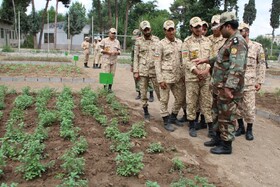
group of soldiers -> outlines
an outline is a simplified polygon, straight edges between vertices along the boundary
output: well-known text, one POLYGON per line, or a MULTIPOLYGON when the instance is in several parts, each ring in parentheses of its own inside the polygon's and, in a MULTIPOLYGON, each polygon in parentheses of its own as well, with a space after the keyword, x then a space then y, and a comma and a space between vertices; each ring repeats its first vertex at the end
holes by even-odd
POLYGON ((231 12, 225 12, 220 15, 214 15, 211 20, 211 28, 213 32, 211 36, 206 37, 208 24, 197 17, 193 17, 189 23, 191 34, 183 42, 176 37, 176 28, 173 20, 168 20, 164 22, 163 27, 165 38, 161 40, 152 34, 152 29, 150 23, 146 20, 141 22, 139 28, 141 36, 135 30, 136 39, 134 48, 133 63, 133 71, 134 77, 139 83, 142 104, 145 120, 150 120, 150 114, 148 110, 147 94, 149 82, 153 85, 154 90, 160 102, 160 110, 165 130, 173 132, 175 129, 174 125, 179 126, 183 126, 185 122, 189 121, 189 134, 192 138, 197 136, 196 131, 201 128, 208 128, 208 136, 212 139, 204 143, 205 146, 211 147, 210 152, 214 154, 232 154, 232 142, 237 135, 245 134, 246 140, 254 140, 252 129, 255 118, 255 92, 260 90, 264 81, 265 73, 265 55, 261 44, 254 42, 249 39, 249 35, 250 29, 248 24, 238 22, 235 14, 231 12), (168 106, 170 92, 172 92, 175 100, 169 114, 168 106), (176 118, 181 108, 185 115, 180 119, 176 118), (204 121, 198 128, 198 123, 199 113, 204 121), (243 118, 247 123, 247 128, 245 129, 243 118), (235 130, 238 121, 239 127, 235 130))

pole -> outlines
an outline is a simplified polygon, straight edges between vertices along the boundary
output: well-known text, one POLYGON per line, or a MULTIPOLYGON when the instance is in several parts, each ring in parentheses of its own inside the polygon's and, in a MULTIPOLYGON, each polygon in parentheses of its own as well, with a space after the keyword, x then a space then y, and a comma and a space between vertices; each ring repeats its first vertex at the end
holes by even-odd
POLYGON ((20 29, 20 11, 18 11, 18 51, 20 51, 20 34, 21 36, 20 29))
POLYGON ((68 12, 68 54, 70 54, 70 15, 68 12))
MULTIPOLYGON (((94 33, 93 28, 94 30, 94 26, 93 23, 94 25, 93 20, 93 15, 92 17, 92 45, 93 47, 94 45, 94 33)), ((92 55, 94 50, 92 46, 92 48, 92 55)))
POLYGON ((49 25, 49 12, 47 12, 47 21, 48 25, 47 23, 48 31, 48 55, 49 53, 49 47, 50 49, 49 42, 50 42, 49 39, 49 32, 50 34, 49 25))

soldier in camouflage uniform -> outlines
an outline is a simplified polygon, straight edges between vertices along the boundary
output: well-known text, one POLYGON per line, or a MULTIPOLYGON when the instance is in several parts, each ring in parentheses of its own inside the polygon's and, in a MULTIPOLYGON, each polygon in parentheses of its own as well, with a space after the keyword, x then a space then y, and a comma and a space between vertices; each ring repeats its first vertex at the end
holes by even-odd
POLYGON ((100 45, 101 40, 100 36, 97 40, 97 41, 94 48, 95 49, 94 52, 94 62, 93 67, 94 69, 99 68, 100 70, 101 66, 101 59, 102 55, 100 45))
POLYGON ((133 68, 134 76, 139 82, 139 86, 140 88, 142 105, 144 112, 144 116, 145 120, 150 120, 150 115, 148 111, 147 94, 149 80, 153 83, 154 89, 157 95, 158 99, 160 98, 159 87, 156 77, 154 58, 153 59, 155 52, 157 43, 159 42, 159 38, 151 34, 151 27, 149 22, 147 21, 142 21, 140 24, 140 28, 143 35, 143 36, 137 39, 135 44, 134 53, 134 57, 133 68))
POLYGON ((89 37, 86 36, 84 39, 84 40, 81 45, 81 47, 84 51, 85 58, 84 61, 84 66, 85 68, 89 68, 88 63, 90 51, 90 48, 89 37))
POLYGON ((189 121, 189 135, 193 137, 197 136, 195 128, 195 121, 197 109, 200 108, 201 112, 204 114, 209 128, 208 133, 210 137, 214 135, 212 120, 211 109, 212 101, 212 97, 209 86, 210 86, 210 64, 203 64, 195 65, 197 64, 191 61, 197 58, 209 58, 211 54, 211 45, 210 40, 206 37, 202 35, 202 27, 203 21, 198 17, 193 17, 190 21, 190 28, 192 32, 192 35, 186 38, 182 46, 182 53, 183 63, 185 67, 186 94, 187 110, 187 118, 189 121))
MULTIPOLYGON (((116 67, 117 61, 117 56, 120 55, 120 43, 116 38, 116 32, 117 32, 115 28, 111 28, 109 31, 109 37, 103 39, 100 44, 101 52, 103 54, 102 57, 102 68, 104 73, 108 73, 115 74, 116 67)), ((108 91, 111 91, 112 87, 112 84, 109 84, 108 89, 108 91)))
MULTIPOLYGON (((135 99, 137 100, 141 99, 141 94, 139 84, 139 79, 136 79, 133 75, 135 83, 135 87, 136 91, 138 94, 135 99)), ((149 102, 153 102, 154 101, 153 90, 154 92, 152 83, 149 79, 148 88, 148 92, 150 93, 149 102)), ((135 42, 140 36, 141 38, 141 31, 138 29, 134 29, 132 34, 133 34, 132 40, 135 42)), ((131 72, 133 73, 133 69, 134 53, 135 45, 132 45, 131 58, 131 72)))
POLYGON ((172 124, 176 124, 180 126, 181 124, 177 122, 177 115, 179 111, 183 104, 184 98, 184 93, 180 91, 184 84, 183 73, 182 68, 181 51, 182 41, 175 37, 176 31, 174 21, 168 20, 164 22, 163 26, 165 34, 165 38, 160 41, 156 52, 154 58, 155 58, 156 74, 158 82, 160 86, 160 112, 164 122, 164 128, 169 131, 174 131, 175 129, 172 124), (173 94, 175 99, 172 109, 172 113, 169 117, 168 106, 170 90, 173 94))
POLYGON ((243 97, 245 69, 246 69, 248 47, 246 41, 240 34, 238 30, 238 22, 236 16, 233 12, 224 12, 220 18, 220 23, 215 28, 219 28, 224 38, 227 38, 226 42, 220 49, 217 56, 211 59, 198 59, 194 60, 197 64, 209 62, 213 68, 211 83, 212 83, 213 103, 212 110, 213 116, 214 128, 216 131, 216 136, 209 141, 204 143, 205 146, 211 146, 210 152, 214 154, 232 154, 232 142, 234 139, 235 128, 237 117, 237 108, 238 104, 243 97))
POLYGON ((249 38, 249 24, 241 23, 238 29, 239 29, 241 34, 245 39, 248 45, 248 50, 247 65, 245 73, 245 81, 244 94, 241 102, 238 107, 240 114, 238 121, 239 127, 236 132, 234 136, 240 136, 241 134, 245 134, 245 129, 243 119, 244 118, 247 123, 246 135, 245 136, 247 140, 253 140, 254 138, 252 131, 252 127, 255 119, 255 92, 260 90, 265 78, 265 68, 266 70, 265 61, 265 57, 264 50, 261 44, 257 42, 251 41, 249 38))

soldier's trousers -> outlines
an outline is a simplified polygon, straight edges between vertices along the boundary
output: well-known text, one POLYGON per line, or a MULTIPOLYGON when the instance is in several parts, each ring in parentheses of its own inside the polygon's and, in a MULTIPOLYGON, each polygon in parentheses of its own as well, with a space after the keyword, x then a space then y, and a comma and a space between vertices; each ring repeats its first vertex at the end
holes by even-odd
POLYGON ((144 107, 148 106, 148 100, 147 96, 148 86, 149 82, 152 82, 153 86, 157 96, 158 100, 160 100, 160 96, 159 85, 157 81, 156 77, 152 77, 140 76, 139 83, 139 85, 141 96, 142 107, 144 107))
POLYGON ((161 89, 160 87, 160 113, 162 117, 168 116, 169 115, 168 108, 168 104, 169 100, 170 92, 171 91, 175 99, 172 109, 172 113, 177 114, 182 106, 183 106, 184 97, 185 93, 182 92, 182 87, 184 86, 184 82, 180 80, 176 83, 167 83, 167 88, 165 89, 161 89))
POLYGON ((255 119, 255 90, 251 90, 249 91, 245 91, 244 90, 243 97, 238 105, 238 119, 244 118, 244 120, 248 123, 254 123, 255 119))
POLYGON ((92 64, 101 64, 101 60, 102 54, 98 53, 100 54, 96 53, 98 54, 95 54, 94 59, 94 63, 92 64))
POLYGON ((212 109, 214 130, 220 132, 221 134, 220 136, 222 140, 227 141, 233 141, 234 139, 234 135, 237 117, 237 110, 238 104, 241 100, 238 98, 233 99, 225 98, 224 95, 225 95, 223 89, 219 90, 219 95, 213 93, 213 102, 212 109))
POLYGON ((85 56, 84 63, 88 63, 89 57, 89 53, 85 53, 85 56))
POLYGON ((111 63, 109 59, 105 58, 102 58, 102 69, 104 73, 110 73, 115 74, 116 68, 116 66, 117 62, 113 62, 111 63))
MULTIPOLYGON (((135 88, 136 92, 140 92, 139 79, 136 79, 133 75, 135 83, 135 88)), ((154 91, 153 84, 151 81, 152 80, 149 80, 148 87, 148 92, 154 91)))
POLYGON ((188 107, 187 108, 187 119, 190 120, 195 120, 197 111, 199 107, 200 111, 204 114, 206 123, 209 123, 213 121, 211 112, 212 104, 212 96, 209 85, 209 79, 205 81, 186 82, 186 102, 188 107))

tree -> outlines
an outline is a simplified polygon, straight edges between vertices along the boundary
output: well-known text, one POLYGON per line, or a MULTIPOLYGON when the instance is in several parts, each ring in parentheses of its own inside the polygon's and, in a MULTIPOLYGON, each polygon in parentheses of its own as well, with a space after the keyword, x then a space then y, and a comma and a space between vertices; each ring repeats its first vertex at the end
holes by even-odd
POLYGON ((32 0, 32 11, 30 15, 29 16, 28 21, 29 19, 30 32, 33 36, 33 45, 35 49, 38 47, 37 42, 37 34, 39 31, 40 25, 39 20, 39 16, 37 12, 35 10, 35 5, 34 0, 32 0))
POLYGON ((79 2, 75 2, 75 3, 71 5, 68 12, 66 16, 67 18, 64 25, 64 31, 67 33, 71 33, 69 34, 71 35, 67 37, 71 39, 71 45, 70 49, 72 49, 72 42, 73 36, 81 33, 87 22, 86 15, 86 10, 84 6, 80 3, 79 2), (70 29, 69 32, 68 31, 68 20, 70 20, 69 25, 70 25, 70 29))
POLYGON ((279 22, 280 8, 280 0, 273 0, 272 3, 272 8, 270 9, 271 15, 270 20, 270 24, 272 28, 272 40, 271 49, 271 53, 270 55, 272 56, 273 47, 273 43, 275 36, 274 31, 275 33, 275 28, 276 30, 279 26, 279 22))
POLYGON ((39 41, 38 48, 41 49, 41 45, 43 33, 44 28, 45 18, 47 13, 48 5, 50 0, 46 0, 46 3, 45 8, 43 12, 41 23, 42 23, 41 28, 40 34, 39 37, 39 41))
POLYGON ((244 5, 244 11, 243 18, 243 22, 248 24, 251 25, 252 25, 254 20, 256 19, 256 15, 257 11, 255 7, 255 0, 249 0, 249 3, 244 5))
MULTIPOLYGON (((57 22, 60 21, 62 21, 62 19, 60 20, 60 14, 58 14, 58 4, 60 0, 56 0, 56 7, 54 15, 55 30, 54 33, 54 49, 56 49, 57 39, 57 22)), ((64 7, 68 7, 68 6, 70 2, 70 0, 68 1, 60 1, 66 6, 64 7)), ((64 17, 63 14, 62 17, 64 17)), ((52 10, 48 10, 50 11, 52 10)), ((50 12, 49 13, 50 16, 50 12)), ((65 20, 64 18, 63 20, 65 20)))

